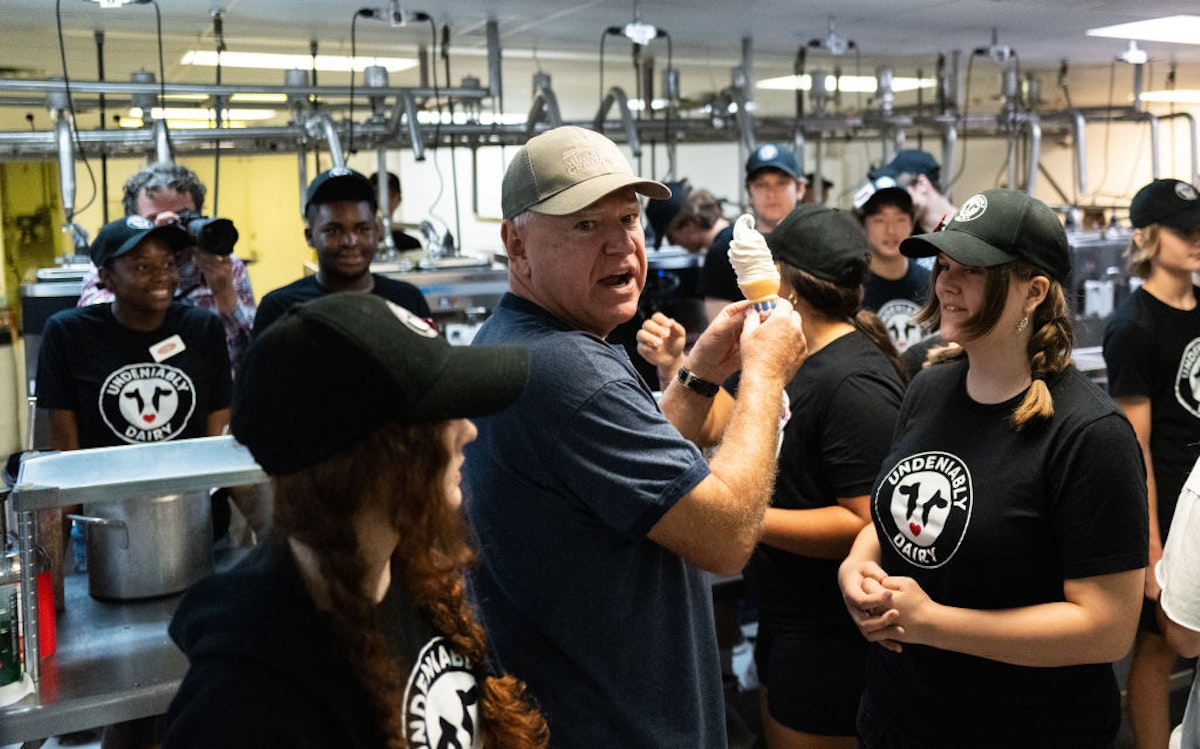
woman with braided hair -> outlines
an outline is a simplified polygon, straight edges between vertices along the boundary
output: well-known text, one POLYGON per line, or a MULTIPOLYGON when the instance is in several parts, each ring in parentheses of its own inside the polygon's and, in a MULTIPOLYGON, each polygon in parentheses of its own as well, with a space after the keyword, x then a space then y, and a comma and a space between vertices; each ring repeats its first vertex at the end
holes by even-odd
POLYGON ((1062 286, 1070 271, 1070 251, 1059 219, 1047 206, 1018 191, 993 189, 968 198, 944 231, 908 238, 901 249, 909 257, 936 256, 931 296, 919 316, 953 345, 913 379, 901 405, 895 436, 871 495, 872 525, 863 530, 838 574, 847 609, 871 645, 857 727, 867 749, 910 747, 1112 747, 1120 721, 1120 696, 1110 663, 1124 656, 1133 641, 1147 560, 1147 515, 1144 470, 1135 434, 1119 408, 1069 363, 1073 336, 1062 286))
POLYGON ((470 418, 509 406, 523 388, 528 372, 525 352, 501 347, 452 347, 419 318, 371 294, 333 294, 293 308, 252 344, 244 359, 234 397, 232 431, 272 478, 275 532, 233 570, 204 579, 184 595, 169 634, 189 658, 190 668, 167 714, 164 747, 376 747, 389 749, 546 747, 546 722, 527 699, 521 682, 488 670, 486 636, 466 598, 463 572, 473 560, 459 508, 463 447, 477 435, 470 418))

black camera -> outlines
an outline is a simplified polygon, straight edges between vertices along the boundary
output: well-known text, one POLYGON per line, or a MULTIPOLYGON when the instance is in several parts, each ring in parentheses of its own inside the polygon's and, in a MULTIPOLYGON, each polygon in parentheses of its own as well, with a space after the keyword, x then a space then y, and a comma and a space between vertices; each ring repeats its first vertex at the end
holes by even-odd
POLYGON ((226 256, 231 254, 240 235, 230 219, 205 217, 194 211, 185 210, 178 213, 178 223, 186 229, 196 245, 202 250, 212 254, 226 256))

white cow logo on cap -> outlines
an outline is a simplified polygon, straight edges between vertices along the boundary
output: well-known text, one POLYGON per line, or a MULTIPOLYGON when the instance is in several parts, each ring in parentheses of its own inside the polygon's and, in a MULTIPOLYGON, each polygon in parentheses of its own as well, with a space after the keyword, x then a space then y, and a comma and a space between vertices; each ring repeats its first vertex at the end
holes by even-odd
POLYGON ((959 222, 969 222, 983 215, 987 208, 988 204, 987 198, 982 194, 976 194, 967 200, 959 209, 954 217, 954 221, 959 222))
POLYGON ((769 144, 761 147, 758 152, 759 158, 763 160, 770 160, 775 158, 778 154, 778 148, 774 145, 769 144))
POLYGON ((144 217, 137 215, 133 215, 126 217, 126 225, 130 228, 137 230, 142 230, 154 228, 154 223, 150 220, 144 217))
POLYGON ((431 338, 436 338, 438 334, 436 330, 427 322, 406 309, 390 301, 385 300, 389 308, 396 317, 407 327, 413 332, 424 337, 431 338))
POLYGON ((1196 200, 1200 196, 1192 185, 1184 182, 1177 182, 1175 186, 1175 192, 1178 197, 1183 200, 1192 201, 1196 200))

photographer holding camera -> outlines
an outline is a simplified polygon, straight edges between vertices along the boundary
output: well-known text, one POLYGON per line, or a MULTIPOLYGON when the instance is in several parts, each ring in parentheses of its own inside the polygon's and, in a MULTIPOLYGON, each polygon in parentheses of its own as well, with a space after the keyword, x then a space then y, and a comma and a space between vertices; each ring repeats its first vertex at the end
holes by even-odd
MULTIPOLYGON (((149 219, 158 226, 179 222, 198 243, 179 254, 179 285, 175 295, 176 301, 215 313, 223 324, 232 373, 235 374, 242 353, 248 345, 256 311, 256 303, 244 263, 230 253, 238 235, 231 222, 223 219, 205 219, 201 214, 207 190, 193 171, 179 164, 159 162, 147 165, 131 176, 124 186, 123 207, 127 216, 135 215, 149 219)), ((113 292, 102 283, 96 270, 92 270, 84 280, 78 306, 113 301, 113 292)))

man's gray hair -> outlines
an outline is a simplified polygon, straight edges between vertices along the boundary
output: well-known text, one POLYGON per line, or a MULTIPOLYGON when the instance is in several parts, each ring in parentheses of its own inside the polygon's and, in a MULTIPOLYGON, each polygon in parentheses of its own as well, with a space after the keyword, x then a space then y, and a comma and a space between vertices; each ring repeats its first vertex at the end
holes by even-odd
POLYGON ((191 194, 196 211, 201 213, 206 195, 206 188, 193 171, 181 165, 167 162, 156 162, 143 167, 125 182, 122 203, 126 215, 137 215, 137 197, 143 190, 150 197, 165 189, 170 189, 180 193, 191 194))

